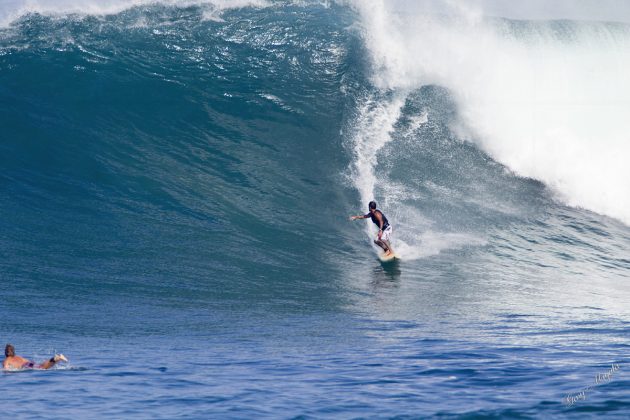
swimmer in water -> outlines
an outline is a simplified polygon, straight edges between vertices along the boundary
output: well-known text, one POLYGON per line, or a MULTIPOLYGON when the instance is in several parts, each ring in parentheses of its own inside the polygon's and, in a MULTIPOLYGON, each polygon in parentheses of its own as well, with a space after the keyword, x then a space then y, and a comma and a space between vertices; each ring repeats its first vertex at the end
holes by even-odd
POLYGON ((31 361, 15 354, 15 349, 11 344, 7 344, 5 348, 5 358, 3 362, 3 368, 9 370, 30 369, 28 368, 49 369, 56 365, 59 361, 68 362, 67 358, 62 354, 56 354, 51 358, 37 365, 31 361))

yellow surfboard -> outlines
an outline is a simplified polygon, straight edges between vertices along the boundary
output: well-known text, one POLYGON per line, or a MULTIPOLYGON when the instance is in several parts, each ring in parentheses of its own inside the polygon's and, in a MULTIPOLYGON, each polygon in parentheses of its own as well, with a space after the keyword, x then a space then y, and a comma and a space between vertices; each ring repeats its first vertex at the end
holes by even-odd
POLYGON ((387 255, 386 256, 384 252, 383 253, 379 253, 378 256, 379 260, 384 263, 389 262, 395 261, 396 260, 400 260, 400 257, 394 252, 390 253, 392 254, 387 255))

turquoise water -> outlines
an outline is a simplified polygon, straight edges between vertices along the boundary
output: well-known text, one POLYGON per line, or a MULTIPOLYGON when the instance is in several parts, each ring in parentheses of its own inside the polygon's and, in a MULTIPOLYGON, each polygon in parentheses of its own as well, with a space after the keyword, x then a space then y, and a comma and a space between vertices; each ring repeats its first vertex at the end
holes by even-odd
POLYGON ((0 377, 5 415, 23 417, 207 418, 218 417, 456 417, 462 415, 500 417, 627 417, 629 409, 630 287, 630 228, 619 219, 583 206, 568 206, 547 183, 515 173, 477 143, 460 139, 452 127, 459 118, 458 98, 449 88, 432 83, 402 90, 384 88, 374 81, 369 41, 359 28, 357 10, 344 5, 279 3, 268 6, 227 9, 217 15, 211 6, 141 6, 105 16, 26 14, 0 31, 0 276, 2 283, 0 336, 22 355, 38 361, 62 351, 71 362, 53 371, 4 372, 0 377), (348 222, 348 215, 365 213, 365 197, 375 198, 394 226, 394 245, 404 259, 382 266, 370 244, 372 233, 363 221, 348 222), (610 381, 595 386, 595 375, 608 371, 613 363, 620 365, 610 381), (569 406, 563 399, 591 386, 585 398, 569 406))

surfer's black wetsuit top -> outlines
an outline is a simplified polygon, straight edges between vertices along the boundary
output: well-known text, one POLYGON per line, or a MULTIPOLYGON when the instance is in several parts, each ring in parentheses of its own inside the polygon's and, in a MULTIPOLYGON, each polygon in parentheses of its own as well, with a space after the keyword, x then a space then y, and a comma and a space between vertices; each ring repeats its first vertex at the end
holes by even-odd
MULTIPOLYGON (((380 210, 376 210, 375 214, 377 212, 378 212, 382 215, 383 225, 382 230, 386 230, 389 225, 388 219, 386 217, 380 210)), ((380 228, 379 222, 375 215, 370 212, 364 216, 367 218, 368 216, 376 226, 380 228)))

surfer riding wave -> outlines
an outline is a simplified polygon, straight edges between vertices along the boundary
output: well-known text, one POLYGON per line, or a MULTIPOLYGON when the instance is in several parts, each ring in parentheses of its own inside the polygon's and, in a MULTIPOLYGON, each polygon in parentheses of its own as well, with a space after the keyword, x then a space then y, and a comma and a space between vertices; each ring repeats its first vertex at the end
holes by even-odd
POLYGON ((393 230, 386 217, 381 210, 377 209, 376 203, 375 201, 371 201, 368 206, 370 211, 365 215, 351 216, 351 220, 370 218, 375 225, 380 228, 377 237, 374 241, 375 244, 383 249, 386 257, 394 254, 390 244, 390 238, 393 230))

